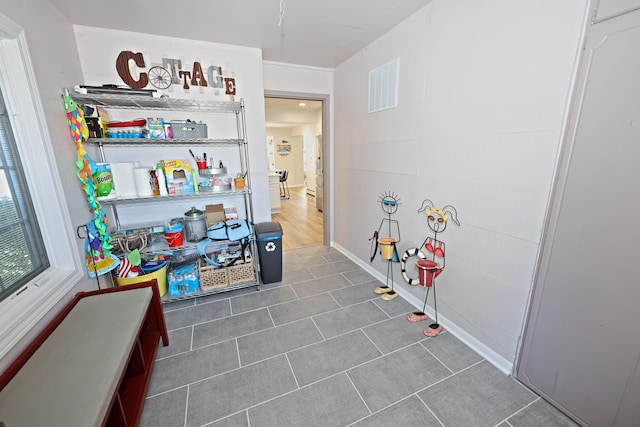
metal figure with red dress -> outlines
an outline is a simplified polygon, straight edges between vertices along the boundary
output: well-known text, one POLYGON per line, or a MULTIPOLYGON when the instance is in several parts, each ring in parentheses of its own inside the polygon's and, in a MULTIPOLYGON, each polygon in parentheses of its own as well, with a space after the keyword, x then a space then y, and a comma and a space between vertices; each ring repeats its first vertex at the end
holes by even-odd
POLYGON ((437 305, 435 279, 442 273, 445 268, 445 243, 438 239, 438 234, 444 232, 447 226, 449 220, 453 221, 456 225, 460 226, 457 216, 457 211, 453 206, 449 205, 442 208, 436 208, 431 200, 425 199, 418 211, 420 213, 424 212, 428 220, 428 227, 433 233, 433 237, 430 236, 426 238, 422 245, 426 251, 426 254, 419 251, 411 250, 406 251, 402 261, 406 261, 406 255, 420 255, 416 263, 419 275, 419 285, 427 288, 422 312, 414 312, 407 316, 407 320, 411 322, 416 322, 424 320, 428 318, 424 311, 426 306, 430 288, 433 288, 434 309, 435 315, 435 322, 431 324, 423 331, 424 335, 431 337, 438 335, 442 331, 442 326, 438 324, 437 315, 437 305))

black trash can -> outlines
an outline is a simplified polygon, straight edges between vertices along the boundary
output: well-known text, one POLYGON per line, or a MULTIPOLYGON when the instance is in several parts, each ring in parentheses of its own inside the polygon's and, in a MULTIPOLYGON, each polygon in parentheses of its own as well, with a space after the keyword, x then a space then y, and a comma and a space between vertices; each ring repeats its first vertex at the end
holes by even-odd
POLYGON ((282 281, 282 237, 283 233, 280 223, 276 222, 255 223, 255 230, 260 266, 260 275, 263 283, 267 284, 282 281))

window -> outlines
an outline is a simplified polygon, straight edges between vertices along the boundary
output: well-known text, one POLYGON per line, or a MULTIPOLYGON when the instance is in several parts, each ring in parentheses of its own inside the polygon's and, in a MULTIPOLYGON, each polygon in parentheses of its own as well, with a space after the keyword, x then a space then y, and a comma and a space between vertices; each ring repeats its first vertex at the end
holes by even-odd
POLYGON ((2 93, 0 88, 0 300, 4 299, 46 269, 49 265, 40 233, 21 163, 17 154, 17 148, 2 93))
MULTIPOLYGON (((83 242, 76 237, 71 211, 64 193, 62 174, 76 176, 73 169, 59 170, 53 154, 62 150, 57 144, 72 144, 64 117, 62 103, 60 99, 61 122, 51 122, 51 131, 56 132, 55 140, 52 139, 36 81, 25 32, 21 27, 0 13, 0 86, 6 112, 5 117, 10 118, 10 127, 4 126, 5 135, 10 128, 9 138, 13 139, 14 150, 9 150, 13 163, 3 157, 1 171, 8 177, 6 187, 17 184, 22 189, 10 194, 21 202, 31 201, 33 207, 23 204, 16 212, 20 211, 20 227, 25 226, 30 230, 23 233, 32 246, 23 252, 42 262, 24 277, 20 285, 16 285, 9 291, 9 295, 0 301, 0 370, 4 369, 26 344, 22 339, 30 333, 34 334, 40 331, 34 328, 42 319, 54 317, 57 308, 76 291, 91 289, 93 284, 87 276, 84 264, 83 242), (24 176, 19 177, 17 171, 18 161, 24 176), (42 240, 38 240, 38 224, 42 240)), ((60 91, 49 83, 40 89, 49 94, 60 91)), ((85 220, 76 214, 76 222, 85 220)), ((1 236, 0 244, 4 244, 6 236, 1 236)), ((7 279, 2 277, 4 287, 7 279)), ((82 212, 87 208, 84 202, 82 212)), ((7 138, 8 146, 13 145, 7 138)))

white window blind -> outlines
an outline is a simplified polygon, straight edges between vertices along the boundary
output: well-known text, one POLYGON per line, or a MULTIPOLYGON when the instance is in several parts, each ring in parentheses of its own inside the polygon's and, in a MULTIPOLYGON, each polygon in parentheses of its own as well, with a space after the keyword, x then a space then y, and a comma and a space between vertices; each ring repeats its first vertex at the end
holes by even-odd
POLYGON ((19 157, 8 114, 6 109, 3 94, 0 88, 0 300, 4 299, 41 272, 49 266, 42 239, 19 157))

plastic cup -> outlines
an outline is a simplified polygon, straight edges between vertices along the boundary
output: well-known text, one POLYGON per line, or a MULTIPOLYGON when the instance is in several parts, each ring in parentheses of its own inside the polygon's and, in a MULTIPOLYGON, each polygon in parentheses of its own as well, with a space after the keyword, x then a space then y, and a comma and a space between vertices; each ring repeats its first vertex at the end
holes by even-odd
POLYGON ((197 161, 197 166, 199 170, 207 169, 207 162, 205 161, 197 161))
POLYGON ((184 230, 182 224, 172 224, 174 225, 164 227, 165 237, 167 241, 169 247, 178 247, 183 245, 184 230))

